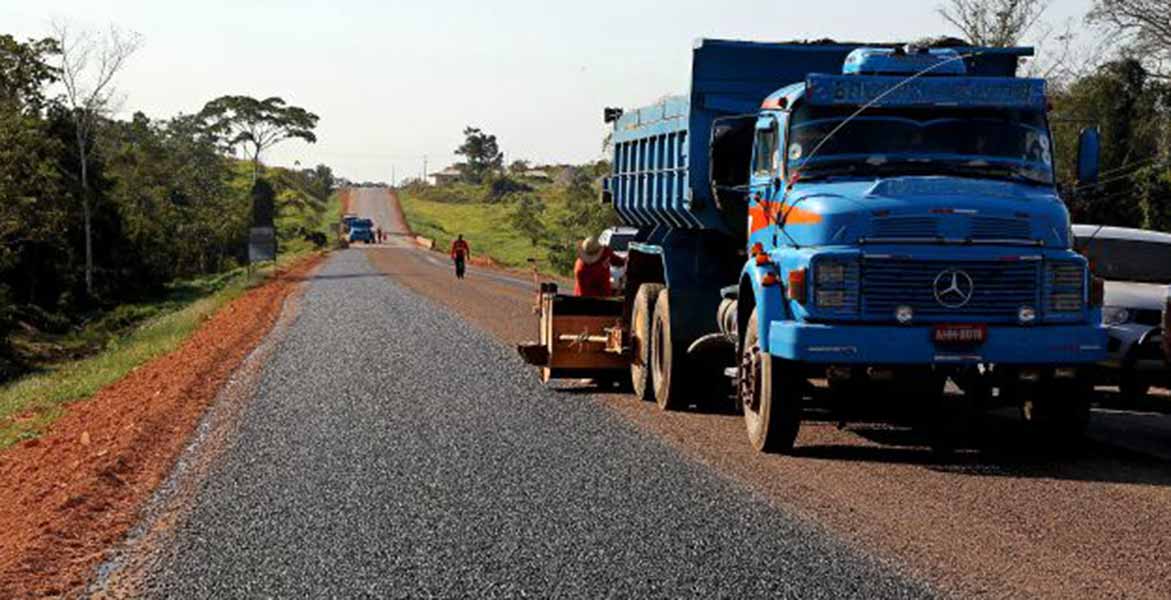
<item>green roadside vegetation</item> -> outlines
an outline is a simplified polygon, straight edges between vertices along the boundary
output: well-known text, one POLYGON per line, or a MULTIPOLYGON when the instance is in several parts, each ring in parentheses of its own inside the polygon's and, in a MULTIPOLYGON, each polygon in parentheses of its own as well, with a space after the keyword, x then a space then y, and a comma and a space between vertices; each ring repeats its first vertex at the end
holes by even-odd
MULTIPOLYGON (((282 168, 262 165, 261 152, 288 138, 313 143, 318 116, 276 97, 223 96, 208 101, 198 113, 161 117, 135 112, 122 119, 98 97, 82 101, 59 92, 66 68, 84 69, 96 61, 63 62, 61 43, 51 38, 24 41, 0 33, 0 447, 42 431, 70 401, 86 397, 146 361, 177 346, 208 315, 246 289, 249 227, 258 217, 272 215, 282 261, 326 246, 333 236, 327 234, 338 213, 335 176, 329 166, 282 168), (272 202, 254 202, 255 191, 272 189, 272 202), (248 135, 262 129, 267 136, 248 135)), ((100 32, 93 32, 95 43, 109 42, 100 32)))
POLYGON ((527 267, 529 258, 536 258, 539 264, 547 265, 549 250, 543 246, 533 246, 511 223, 513 208, 511 204, 478 202, 472 203, 455 203, 425 199, 408 191, 399 195, 405 216, 415 234, 436 240, 436 248, 446 250, 458 234, 462 233, 472 246, 473 254, 486 256, 503 266, 513 268, 527 267))
POLYGON ((465 131, 466 141, 456 152, 467 160, 452 167, 460 173, 457 178, 446 178, 438 186, 415 180, 401 187, 398 195, 406 217, 414 233, 435 240, 437 250, 444 251, 461 232, 471 247, 473 256, 485 256, 504 267, 528 269, 530 259, 535 259, 541 273, 564 276, 572 273, 578 241, 618 222, 612 208, 597 201, 601 177, 609 172, 609 163, 602 161, 580 165, 553 165, 534 167, 523 161, 516 161, 505 170, 495 137, 470 126, 465 131))
MULTIPOLYGON (((18 338, 17 344, 38 344, 46 347, 26 350, 30 353, 46 356, 49 360, 22 378, 0 388, 0 450, 24 440, 37 437, 63 412, 69 403, 90 397, 102 388, 117 381, 134 369, 157 357, 176 349, 208 318, 225 305, 268 278, 274 272, 271 262, 249 274, 243 266, 221 273, 169 284, 167 293, 155 301, 121 305, 85 328, 52 338, 18 338), (75 353, 85 357, 71 360, 65 357, 75 353)), ((300 247, 280 257, 280 262, 293 261, 313 253, 314 248, 300 247)))
MULTIPOLYGON (((177 348, 212 314, 273 274, 274 263, 263 263, 249 272, 246 266, 233 266, 224 271, 173 281, 146 297, 93 311, 79 324, 68 317, 24 306, 22 326, 9 335, 6 354, 19 362, 20 375, 0 387, 0 451, 12 444, 38 436, 61 415, 69 403, 90 397, 105 386, 115 382, 140 365, 177 348)), ((304 232, 327 233, 340 214, 340 195, 334 191, 323 205, 288 201, 290 190, 280 183, 285 174, 270 169, 278 191, 278 205, 297 206, 283 209, 277 221, 280 243, 278 262, 284 265, 321 250, 304 232)), ((238 174, 246 167, 237 165, 238 174)))

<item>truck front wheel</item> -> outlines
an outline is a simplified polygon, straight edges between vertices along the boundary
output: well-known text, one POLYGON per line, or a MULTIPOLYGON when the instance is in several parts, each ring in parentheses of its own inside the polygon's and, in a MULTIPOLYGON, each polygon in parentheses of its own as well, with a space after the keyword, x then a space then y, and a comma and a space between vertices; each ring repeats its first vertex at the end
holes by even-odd
POLYGON ((749 439, 755 449, 762 452, 784 452, 792 449, 800 426, 799 381, 782 361, 761 350, 759 339, 758 317, 755 308, 747 325, 740 357, 737 379, 738 400, 742 407, 749 439))
POLYGON ((651 342, 652 318, 656 301, 664 288, 663 284, 647 283, 639 286, 633 301, 631 321, 631 333, 632 359, 630 369, 633 391, 639 400, 648 401, 654 399, 654 386, 651 365, 652 353, 651 342))

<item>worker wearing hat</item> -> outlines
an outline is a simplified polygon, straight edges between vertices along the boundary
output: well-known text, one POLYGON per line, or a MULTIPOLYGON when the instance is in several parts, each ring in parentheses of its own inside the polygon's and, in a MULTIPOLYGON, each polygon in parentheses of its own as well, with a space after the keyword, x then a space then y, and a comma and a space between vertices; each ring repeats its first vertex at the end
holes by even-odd
POLYGON ((575 295, 604 297, 612 295, 610 279, 610 269, 611 265, 623 266, 626 261, 621 257, 616 255, 609 247, 601 244, 596 236, 590 236, 578 244, 578 257, 574 266, 575 284, 575 295))

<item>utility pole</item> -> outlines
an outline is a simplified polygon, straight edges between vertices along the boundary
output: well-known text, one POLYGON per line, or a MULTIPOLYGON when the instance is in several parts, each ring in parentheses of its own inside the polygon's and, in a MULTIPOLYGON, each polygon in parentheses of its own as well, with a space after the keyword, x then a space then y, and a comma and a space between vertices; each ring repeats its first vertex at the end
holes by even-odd
POLYGON ((427 181, 428 173, 428 159, 427 155, 423 155, 423 179, 424 185, 427 181))

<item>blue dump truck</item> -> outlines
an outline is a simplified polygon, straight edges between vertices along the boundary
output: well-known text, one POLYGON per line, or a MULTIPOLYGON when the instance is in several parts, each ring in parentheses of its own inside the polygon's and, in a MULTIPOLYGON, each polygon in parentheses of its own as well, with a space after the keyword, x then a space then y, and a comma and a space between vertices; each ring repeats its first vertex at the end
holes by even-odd
MULTIPOLYGON (((621 356, 638 396, 670 411, 730 397, 743 413, 750 442, 759 451, 785 451, 793 447, 813 379, 826 381, 834 410, 880 403, 911 404, 931 425, 933 443, 946 448, 979 408, 1012 401, 1039 431, 1075 439, 1087 424, 1091 388, 1085 370, 1106 355, 1106 335, 1100 324, 1100 291, 1081 256, 1071 249, 1070 217, 1057 192, 1044 80, 1016 77, 1017 65, 1032 49, 700 40, 693 49, 691 93, 636 110, 605 109, 605 120, 613 124, 613 171, 602 192, 625 223, 640 230, 630 247, 624 293, 619 300, 573 299, 545 286, 541 342, 521 352, 549 378, 604 373, 621 356), (964 392, 945 395, 948 378, 964 392)), ((1088 185, 1097 177, 1098 132, 1089 127, 1079 139, 1078 179, 1088 185)))

